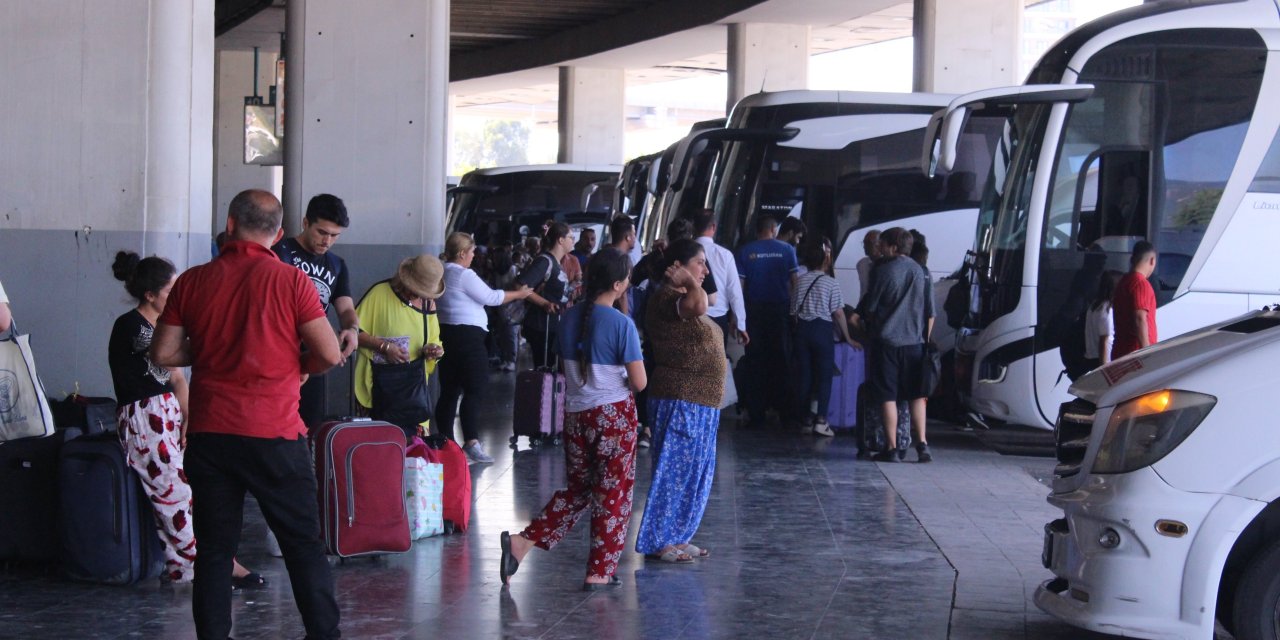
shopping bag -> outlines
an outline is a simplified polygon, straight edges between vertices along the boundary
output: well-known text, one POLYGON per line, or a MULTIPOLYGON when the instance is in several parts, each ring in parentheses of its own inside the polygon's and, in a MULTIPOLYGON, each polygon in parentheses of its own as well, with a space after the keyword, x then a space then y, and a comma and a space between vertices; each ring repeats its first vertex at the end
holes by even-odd
POLYGON ((414 540, 442 534, 444 530, 442 506, 443 486, 443 465, 429 462, 423 457, 405 457, 405 468, 406 502, 410 528, 410 538, 414 540))
POLYGON ((43 387, 37 375, 28 335, 19 335, 15 326, 11 326, 9 336, 0 340, 0 441, 14 440, 20 438, 47 436, 54 434, 54 421, 43 387))
POLYGON ((736 384, 734 378, 732 362, 729 362, 726 368, 725 377, 724 389, 720 406, 722 410, 734 405, 739 401, 736 384))

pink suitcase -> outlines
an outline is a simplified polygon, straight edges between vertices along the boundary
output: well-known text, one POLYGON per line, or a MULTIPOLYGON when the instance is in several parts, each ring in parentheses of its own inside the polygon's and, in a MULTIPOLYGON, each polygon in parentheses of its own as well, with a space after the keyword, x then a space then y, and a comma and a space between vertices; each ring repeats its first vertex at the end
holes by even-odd
POLYGON ((554 444, 559 444, 565 417, 565 378, 563 374, 544 370, 534 370, 518 373, 516 382, 513 421, 513 434, 510 439, 511 444, 516 444, 520 436, 528 437, 533 447, 548 439, 554 444))
POLYGON ((402 429, 388 423, 365 418, 326 422, 315 431, 315 464, 318 481, 322 528, 328 552, 343 558, 371 554, 407 552, 411 544, 404 480, 405 437, 402 429))

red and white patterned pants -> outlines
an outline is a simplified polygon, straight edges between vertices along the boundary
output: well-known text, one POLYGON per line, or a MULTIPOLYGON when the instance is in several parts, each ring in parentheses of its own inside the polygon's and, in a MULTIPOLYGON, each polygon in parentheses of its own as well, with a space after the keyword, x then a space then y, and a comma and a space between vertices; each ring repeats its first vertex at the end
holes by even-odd
POLYGON ((591 546, 587 572, 589 577, 606 577, 614 575, 625 544, 632 505, 632 493, 635 477, 635 452, 638 428, 634 398, 565 415, 565 451, 568 487, 554 494, 540 515, 520 534, 540 548, 550 550, 568 533, 585 510, 591 508, 591 546))
POLYGON ((144 490, 152 505, 161 539, 164 543, 166 560, 165 576, 175 582, 187 582, 194 576, 193 565, 196 553, 196 542, 191 521, 191 490, 183 469, 183 453, 180 443, 183 418, 178 401, 171 392, 137 401, 118 409, 118 433, 130 466, 140 477, 144 490))

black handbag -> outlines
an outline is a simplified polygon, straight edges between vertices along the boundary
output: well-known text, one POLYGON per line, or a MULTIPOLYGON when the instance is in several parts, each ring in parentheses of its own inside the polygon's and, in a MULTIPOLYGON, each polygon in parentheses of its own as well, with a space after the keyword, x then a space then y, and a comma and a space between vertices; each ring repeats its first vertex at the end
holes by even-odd
POLYGON ((930 397, 940 384, 942 370, 941 361, 941 354, 934 342, 928 341, 923 344, 923 357, 921 369, 921 392, 924 397, 930 397))
POLYGON ((408 362, 396 364, 372 364, 372 406, 370 416, 375 419, 384 421, 398 426, 408 434, 415 434, 421 423, 432 418, 432 414, 423 359, 419 358, 408 362))
MULTIPOLYGON (((371 402, 370 417, 398 426, 408 435, 416 435, 422 422, 432 419, 433 413, 425 369, 424 358, 419 357, 404 363, 371 363, 371 402)), ((423 335, 424 345, 428 335, 428 312, 424 304, 423 315, 423 335)))

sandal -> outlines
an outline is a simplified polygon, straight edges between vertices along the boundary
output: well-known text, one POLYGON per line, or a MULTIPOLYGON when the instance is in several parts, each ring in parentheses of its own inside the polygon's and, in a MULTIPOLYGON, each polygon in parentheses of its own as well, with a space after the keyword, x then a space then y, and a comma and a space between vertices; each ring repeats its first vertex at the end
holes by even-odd
POLYGON ((261 575, 255 572, 250 572, 243 576, 232 578, 233 589, 244 589, 261 588, 267 585, 266 579, 261 575))
POLYGON ((664 562, 678 564, 689 564, 694 562, 693 558, 687 553, 679 547, 673 546, 666 551, 660 554, 647 554, 646 558, 657 560, 664 562))
POLYGON ((500 577, 503 585, 508 585, 510 576, 518 570, 519 562, 514 556, 511 550, 511 537, 508 531, 503 531, 500 536, 501 557, 500 562, 500 577))
POLYGON ((609 581, 604 583, 596 583, 584 582, 582 590, 586 592, 590 592, 613 588, 619 587, 622 585, 622 581, 615 575, 610 577, 609 581))
POLYGON ((710 550, 701 548, 691 543, 689 543, 680 546, 686 554, 694 558, 707 558, 711 555, 710 550))

